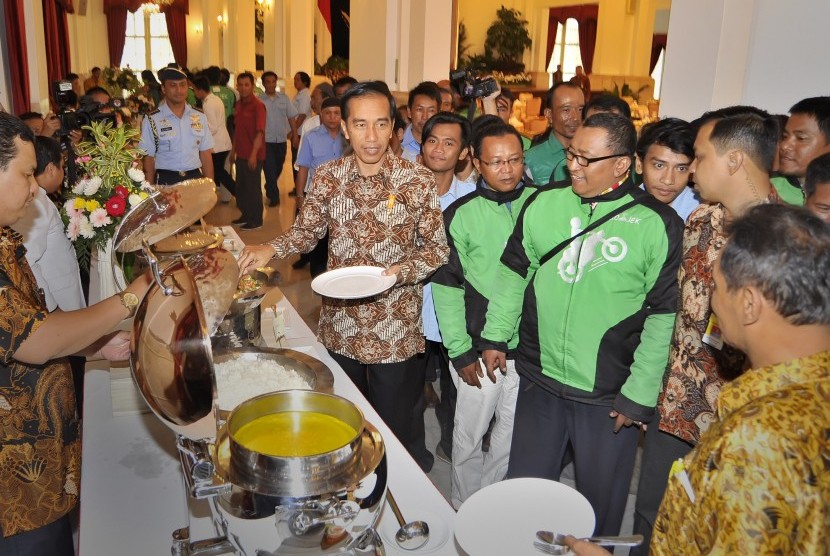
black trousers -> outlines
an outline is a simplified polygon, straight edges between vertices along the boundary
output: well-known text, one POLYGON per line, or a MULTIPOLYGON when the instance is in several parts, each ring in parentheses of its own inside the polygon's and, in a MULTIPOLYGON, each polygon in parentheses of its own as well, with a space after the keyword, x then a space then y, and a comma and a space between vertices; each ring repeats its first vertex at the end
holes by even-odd
POLYGON ((430 382, 438 379, 441 393, 440 400, 435 410, 441 433, 439 442, 446 454, 452 454, 452 443, 457 395, 457 389, 451 377, 448 352, 441 342, 426 340, 426 349, 425 353, 426 363, 425 380, 430 382))
POLYGON ((212 153, 212 157, 214 169, 215 182, 220 185, 224 186, 232 195, 236 196, 236 184, 232 177, 225 169, 225 164, 229 151, 223 151, 225 152, 212 153))
POLYGON ((346 374, 368 400, 386 424, 425 472, 430 471, 435 457, 425 449, 425 434, 423 418, 420 419, 420 427, 413 416, 419 405, 423 414, 423 403, 424 366, 422 357, 416 356, 401 362, 381 364, 366 364, 329 350, 330 355, 342 368, 346 374))
POLYGON ((630 555, 648 555, 650 540, 655 520, 667 485, 669 473, 673 462, 679 458, 683 457, 691 451, 692 445, 672 435, 659 430, 659 413, 657 419, 649 424, 645 437, 644 448, 635 506, 633 532, 644 536, 644 542, 630 551, 630 555))
POLYGON ((513 436, 507 478, 535 477, 559 480, 563 466, 563 460, 569 445, 573 448, 576 487, 590 502, 596 514, 595 535, 615 535, 619 533, 628 496, 640 430, 634 427, 623 427, 617 434, 613 432, 614 420, 609 417, 610 408, 606 406, 592 405, 562 398, 549 393, 525 378, 521 378, 514 423, 513 436))
POLYGON ((312 278, 313 278, 325 272, 327 268, 328 255, 329 237, 327 233, 323 238, 319 240, 316 246, 308 253, 306 255, 310 264, 310 273, 312 278))
POLYGON ((280 143, 265 143, 266 152, 266 156, 264 164, 265 182, 265 189, 268 199, 273 202, 279 202, 278 180, 282 172, 285 161, 287 149, 286 142, 280 143))
POLYGON ((197 168, 192 170, 182 172, 169 170, 156 169, 156 184, 161 185, 173 185, 189 179, 194 179, 202 177, 201 169, 197 168))
POLYGON ((237 159, 235 163, 237 182, 236 194, 237 202, 237 206, 242 213, 241 218, 246 224, 258 226, 262 224, 263 214, 262 189, 261 181, 262 169, 262 162, 258 163, 255 169, 250 169, 246 159, 237 159))
POLYGON ((0 555, 5 556, 74 556, 74 546, 69 516, 63 516, 56 521, 28 532, 20 533, 7 538, 0 535, 0 555))

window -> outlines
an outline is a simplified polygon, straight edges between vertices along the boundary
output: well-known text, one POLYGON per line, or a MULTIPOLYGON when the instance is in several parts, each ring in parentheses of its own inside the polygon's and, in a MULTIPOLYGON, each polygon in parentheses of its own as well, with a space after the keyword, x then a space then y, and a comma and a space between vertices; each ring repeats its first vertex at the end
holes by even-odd
POLYGON ((134 13, 128 13, 125 44, 120 67, 129 67, 138 73, 146 69, 156 71, 174 60, 171 44, 169 38, 165 16, 161 13, 152 13, 143 7, 134 13))
POLYGON ((550 62, 547 71, 549 74, 549 85, 553 86, 553 73, 556 71, 557 65, 561 65, 563 74, 563 80, 568 81, 574 76, 576 67, 582 65, 582 61, 579 46, 578 21, 573 18, 568 18, 563 26, 561 22, 557 26, 557 31, 556 40, 550 62))
POLYGON ((655 100, 660 100, 662 81, 665 59, 665 47, 661 51, 654 70, 651 75, 655 83, 653 96, 655 100))

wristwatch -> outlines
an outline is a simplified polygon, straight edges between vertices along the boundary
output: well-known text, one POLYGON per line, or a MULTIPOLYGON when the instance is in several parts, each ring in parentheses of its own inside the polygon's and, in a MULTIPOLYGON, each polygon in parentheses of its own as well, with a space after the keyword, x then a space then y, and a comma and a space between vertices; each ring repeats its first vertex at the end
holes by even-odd
POLYGON ((134 293, 126 291, 117 294, 120 299, 121 303, 129 312, 128 318, 132 318, 135 314, 139 303, 139 297, 134 293))

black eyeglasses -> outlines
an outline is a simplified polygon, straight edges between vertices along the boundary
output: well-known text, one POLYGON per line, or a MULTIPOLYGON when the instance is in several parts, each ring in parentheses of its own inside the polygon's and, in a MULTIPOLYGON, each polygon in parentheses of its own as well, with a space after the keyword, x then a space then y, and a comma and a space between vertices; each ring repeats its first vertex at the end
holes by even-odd
POLYGON ((563 149, 567 160, 569 161, 576 160, 579 165, 583 167, 586 167, 595 162, 622 156, 630 156, 625 153, 619 153, 600 157, 590 158, 574 153, 570 148, 563 149))

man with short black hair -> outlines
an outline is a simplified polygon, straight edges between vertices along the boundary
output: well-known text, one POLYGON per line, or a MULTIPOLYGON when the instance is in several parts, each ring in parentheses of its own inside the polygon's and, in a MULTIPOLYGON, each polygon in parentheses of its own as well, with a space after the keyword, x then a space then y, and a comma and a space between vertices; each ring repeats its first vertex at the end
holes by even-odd
MULTIPOLYGON (((313 177, 317 168, 324 163, 341 157, 347 144, 342 132, 340 100, 330 97, 322 101, 319 111, 319 120, 321 124, 307 133, 299 150, 297 161, 298 168, 297 177, 297 204, 300 209, 306 193, 310 192, 313 182, 313 177), (299 184, 303 184, 302 189, 299 184)), ((328 255, 328 235, 325 235, 307 255, 312 279, 325 271, 328 255)))
POLYGON ((482 358, 491 381, 496 371, 506 372, 506 352, 513 351, 520 380, 508 477, 538 477, 559 480, 566 449, 572 447, 577 489, 589 500, 596 513, 596 534, 618 534, 627 500, 639 435, 638 427, 652 418, 667 357, 677 300, 677 276, 683 225, 675 211, 635 186, 630 174, 637 136, 631 121, 615 114, 601 113, 586 120, 574 135, 567 152, 572 187, 540 189, 528 200, 502 255, 481 339, 482 358), (508 345, 518 328, 519 343, 514 352, 508 345))
POLYGON ((773 178, 772 182, 778 193, 785 202, 803 206, 805 198, 803 187, 807 166, 815 158, 830 151, 830 96, 805 98, 792 106, 779 146, 779 176, 773 178))
POLYGON ((609 94, 601 94, 592 96, 585 106, 583 112, 583 120, 597 113, 606 112, 615 113, 629 119, 631 118, 631 114, 630 107, 627 102, 617 96, 609 94))
MULTIPOLYGON (((451 204, 475 190, 475 184, 459 181, 453 173, 460 158, 467 157, 471 132, 470 122, 451 112, 440 112, 428 120, 424 126, 420 160, 422 164, 431 170, 435 176, 437 192, 442 212, 446 210, 451 204)), ((426 344, 425 353, 426 375, 424 387, 424 396, 427 407, 432 397, 441 432, 439 442, 435 450, 436 457, 450 464, 452 451, 453 423, 455 412, 456 389, 450 377, 449 360, 447 351, 443 344, 432 293, 432 284, 427 282, 424 286, 424 299, 422 311, 423 327, 426 344), (442 395, 439 401, 432 384, 438 378, 442 395)), ((423 424, 423 411, 416 411, 416 417, 423 424)))
MULTIPOLYGON (((457 390, 452 446, 451 503, 457 509, 478 490, 503 479, 508 466, 519 377, 516 372, 512 352, 519 340, 516 333, 508 341, 510 352, 506 374, 497 373, 494 380, 486 378, 479 356, 478 347, 489 300, 495 295, 495 277, 504 244, 511 235, 523 206, 535 189, 524 183, 522 145, 518 132, 509 125, 498 123, 481 129, 474 139, 474 163, 481 176, 474 192, 453 203, 444 213, 450 256, 448 264, 440 268, 433 278, 433 293, 443 341, 452 363, 452 378, 457 390), (492 419, 495 419, 487 452, 482 451, 483 440, 492 419)), ((427 135, 426 149, 431 137, 427 135)))
POLYGON ((214 173, 212 156, 214 143, 206 116, 186 103, 188 88, 187 74, 177 67, 166 67, 158 71, 161 88, 165 101, 163 105, 146 116, 142 122, 142 131, 139 146, 146 154, 143 160, 143 169, 147 179, 161 185, 172 185, 188 179, 203 177, 213 179, 214 173))
POLYGON ((662 202, 670 205, 685 222, 689 215, 700 203, 694 191, 689 185, 691 164, 694 158, 694 130, 687 122, 674 118, 667 118, 656 122, 648 124, 642 128, 636 150, 636 172, 642 176, 644 189, 662 202))
POLYGON ((278 77, 274 71, 266 71, 261 76, 264 92, 257 97, 264 104, 267 113, 265 133, 265 191, 268 198, 268 207, 279 206, 280 200, 278 185, 278 180, 282 172, 287 152, 287 141, 289 136, 293 137, 297 131, 297 120, 298 112, 288 96, 276 90, 278 77))
MULTIPOLYGON (((237 75, 237 89, 240 94, 240 99, 237 103, 235 111, 235 129, 230 159, 236 170, 236 187, 237 206, 243 214, 232 223, 239 225, 241 230, 254 230, 262 227, 263 215, 261 176, 263 163, 266 159, 266 147, 265 142, 267 121, 266 106, 254 95, 254 76, 247 71, 237 75)), ((282 152, 284 158, 285 151, 284 142, 282 152)))
POLYGON ((348 90, 359 82, 352 76, 347 75, 340 78, 334 82, 333 86, 334 94, 336 98, 342 98, 348 90))
POLYGON ((201 75, 194 79, 195 96, 202 103, 202 110, 208 120, 208 126, 214 141, 212 157, 215 179, 217 186, 223 186, 226 191, 221 193, 228 197, 222 202, 227 202, 236 190, 236 185, 232 177, 225 169, 225 163, 232 146, 232 142, 226 126, 227 122, 224 105, 221 99, 211 92, 211 86, 207 76, 201 75))
POLYGON ((580 88, 572 83, 560 82, 547 91, 544 114, 550 126, 547 137, 526 151, 525 161, 534 183, 541 185, 558 182, 568 179, 568 173, 565 152, 581 124, 585 98, 580 88))
MULTIPOLYGON (((752 368, 724 386, 718 398, 718 418, 702 436, 698 445, 685 459, 675 465, 659 511, 650 545, 642 548, 652 555, 747 554, 826 554, 830 541, 830 468, 827 463, 830 402, 830 228, 801 208, 763 204, 753 207, 731 224, 727 241, 714 268, 713 311, 717 316, 723 339, 747 354, 752 368)), ((595 545, 569 537, 566 542, 578 556, 609 554, 595 545)))
POLYGON ((97 87, 101 87, 103 84, 103 80, 101 74, 101 68, 96 66, 92 68, 90 77, 84 81, 84 94, 88 94, 91 89, 97 87))
MULTIPOLYGON (((296 127, 290 138, 291 142, 292 162, 292 171, 295 184, 295 189, 289 192, 290 197, 296 195, 298 172, 296 168, 296 164, 300 142, 302 137, 302 126, 306 120, 313 116, 310 94, 309 90, 311 82, 310 76, 304 72, 297 72, 294 77, 293 82, 295 88, 298 92, 292 101, 297 113, 295 125, 296 127)), ((305 183, 300 183, 301 188, 305 183)))
POLYGON ((423 128, 427 120, 437 113, 441 103, 441 96, 437 85, 431 82, 422 82, 409 92, 408 103, 407 107, 410 124, 404 133, 402 158, 414 162, 420 153, 423 128))
POLYGON ((731 107, 703 114, 694 146, 695 158, 690 169, 694 174, 696 188, 704 203, 692 212, 685 227, 682 246, 683 258, 677 277, 679 284, 679 305, 657 407, 657 418, 647 429, 634 517, 634 532, 644 535, 646 541, 643 546, 633 550, 631 554, 647 554, 648 543, 672 463, 687 454, 716 419, 716 402, 724 380, 738 375, 744 367, 744 354, 724 344, 710 306, 713 265, 726 240, 726 222, 742 214, 752 205, 781 202, 769 179, 769 171, 778 141, 778 124, 765 112, 753 107, 731 107))
POLYGON ((806 208, 829 224, 830 224, 830 153, 826 153, 812 160, 808 166, 804 183, 805 203, 806 208))
POLYGON ((276 256, 281 258, 311 249, 327 231, 330 236, 328 266, 330 270, 360 265, 385 267, 384 275, 397 277, 397 284, 387 291, 363 299, 345 300, 323 297, 318 336, 331 355, 372 404, 380 416, 425 471, 431 468, 433 459, 417 449, 424 444, 423 434, 413 428, 415 407, 423 392, 424 376, 423 362, 416 356, 425 349, 421 326, 422 282, 447 260, 448 250, 432 172, 422 166, 393 156, 388 148, 395 111, 394 99, 383 81, 363 82, 349 89, 340 102, 347 135, 354 153, 324 164, 315 171, 312 188, 291 228, 268 244, 246 247, 239 259, 240 271, 246 272, 263 265, 276 256))

